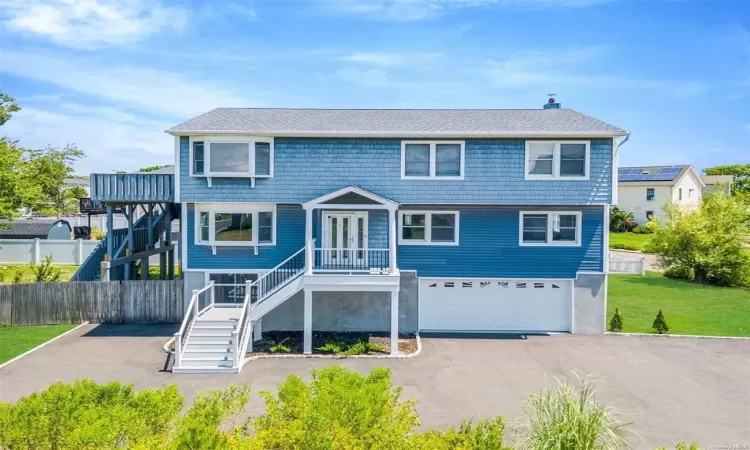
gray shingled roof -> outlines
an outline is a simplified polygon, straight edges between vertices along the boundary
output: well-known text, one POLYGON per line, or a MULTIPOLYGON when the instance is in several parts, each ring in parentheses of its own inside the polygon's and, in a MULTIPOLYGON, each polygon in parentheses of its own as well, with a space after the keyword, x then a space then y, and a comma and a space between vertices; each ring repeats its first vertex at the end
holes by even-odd
POLYGON ((532 135, 600 135, 615 136, 626 135, 626 131, 581 113, 568 109, 337 109, 267 109, 245 108, 218 108, 171 128, 167 132, 172 134, 187 133, 230 133, 269 134, 279 136, 356 136, 412 136, 451 135, 455 136, 532 135))
POLYGON ((23 220, 9 221, 0 221, 3 225, 0 228, 0 238, 16 238, 21 239, 42 238, 46 238, 50 229, 54 222, 55 221, 44 221, 21 219, 23 220))

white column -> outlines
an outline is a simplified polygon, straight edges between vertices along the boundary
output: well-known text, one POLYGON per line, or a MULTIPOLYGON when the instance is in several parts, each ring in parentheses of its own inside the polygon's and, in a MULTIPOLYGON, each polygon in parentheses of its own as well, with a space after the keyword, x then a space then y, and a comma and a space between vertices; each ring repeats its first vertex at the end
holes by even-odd
POLYGON ((258 341, 262 339, 262 319, 258 319, 254 324, 253 329, 253 341, 258 341))
POLYGON ((389 209, 389 243, 390 265, 390 273, 394 272, 397 268, 397 214, 395 209, 389 209))
POLYGON ((83 262, 83 248, 82 239, 78 238, 80 239, 76 239, 76 264, 80 266, 83 262))
POLYGON ((398 326, 399 318, 399 291, 391 291, 391 296, 391 355, 398 355, 398 334, 399 324, 398 326))
POLYGON ((313 209, 306 209, 306 236, 305 240, 306 250, 306 274, 312 274, 314 257, 313 236, 313 209))
POLYGON ((303 350, 303 354, 312 354, 312 291, 308 289, 304 289, 304 327, 303 350))
POLYGON ((35 264, 39 264, 41 259, 41 257, 40 252, 41 254, 40 245, 40 239, 35 237, 33 245, 33 250, 32 263, 35 264))

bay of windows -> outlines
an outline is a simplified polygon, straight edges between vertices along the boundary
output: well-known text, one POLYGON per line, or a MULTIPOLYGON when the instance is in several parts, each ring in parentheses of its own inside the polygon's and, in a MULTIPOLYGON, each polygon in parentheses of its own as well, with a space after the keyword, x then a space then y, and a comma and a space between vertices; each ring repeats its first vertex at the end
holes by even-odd
POLYGON ((250 141, 232 141, 228 142, 214 141, 193 141, 191 149, 191 176, 242 177, 273 177, 273 143, 272 138, 257 138, 250 141))
POLYGON ((274 245, 274 211, 248 211, 244 212, 232 211, 227 212, 221 211, 197 211, 197 244, 219 246, 241 246, 274 245))

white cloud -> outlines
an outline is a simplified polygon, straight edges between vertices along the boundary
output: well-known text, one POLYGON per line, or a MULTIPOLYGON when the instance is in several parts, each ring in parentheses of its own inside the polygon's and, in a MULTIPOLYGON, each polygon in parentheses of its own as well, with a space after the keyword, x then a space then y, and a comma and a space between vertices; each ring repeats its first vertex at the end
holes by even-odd
POLYGON ((442 58, 442 54, 438 52, 357 52, 342 56, 338 59, 346 62, 359 63, 380 66, 410 66, 430 64, 438 61, 442 58))
POLYGON ((192 78, 186 74, 142 67, 106 65, 80 58, 73 59, 50 54, 22 52, 0 48, 0 72, 47 83, 63 88, 154 113, 166 114, 184 118, 202 113, 219 106, 252 106, 244 97, 225 85, 192 78))
POLYGON ((569 7, 584 7, 609 2, 614 0, 320 0, 324 8, 337 12, 370 17, 376 19, 398 21, 414 21, 434 18, 461 9, 497 5, 520 6, 569 7))
POLYGON ((108 172, 112 170, 135 170, 143 166, 155 164, 169 164, 173 162, 174 141, 172 137, 162 131, 173 124, 169 122, 159 122, 146 119, 140 120, 136 115, 118 114, 115 108, 92 107, 80 104, 67 103, 63 105, 50 105, 50 107, 32 107, 24 106, 3 128, 3 134, 20 141, 20 145, 30 148, 42 148, 48 145, 61 146, 68 144, 75 144, 86 153, 86 158, 76 163, 77 173, 87 174, 93 172, 108 172))
POLYGON ((500 59, 486 60, 480 72, 496 86, 507 89, 522 89, 529 88, 555 91, 562 88, 606 88, 629 89, 646 89, 661 90, 676 97, 689 97, 703 92, 710 87, 706 84, 701 82, 678 80, 671 80, 592 73, 590 63, 599 59, 607 51, 606 47, 581 47, 552 52, 533 52, 514 55, 500 59))
POLYGON ((133 43, 161 31, 181 31, 186 24, 188 11, 180 7, 172 6, 161 0, 0 0, 0 19, 4 27, 8 30, 47 39, 61 46, 89 49, 133 43))
POLYGON ((385 70, 372 68, 374 69, 344 69, 336 72, 336 76, 342 80, 362 87, 372 88, 395 87, 395 82, 389 78, 388 74, 385 70))

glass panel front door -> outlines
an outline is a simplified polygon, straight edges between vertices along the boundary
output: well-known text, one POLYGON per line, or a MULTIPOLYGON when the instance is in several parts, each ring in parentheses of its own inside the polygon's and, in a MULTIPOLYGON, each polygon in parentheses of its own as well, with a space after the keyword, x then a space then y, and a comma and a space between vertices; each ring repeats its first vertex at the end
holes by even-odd
POLYGON ((324 249, 321 256, 323 258, 322 265, 329 266, 333 269, 339 268, 343 270, 350 269, 356 269, 364 263, 365 257, 366 216, 362 214, 350 213, 324 213, 324 249))

